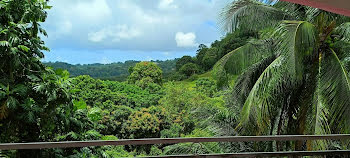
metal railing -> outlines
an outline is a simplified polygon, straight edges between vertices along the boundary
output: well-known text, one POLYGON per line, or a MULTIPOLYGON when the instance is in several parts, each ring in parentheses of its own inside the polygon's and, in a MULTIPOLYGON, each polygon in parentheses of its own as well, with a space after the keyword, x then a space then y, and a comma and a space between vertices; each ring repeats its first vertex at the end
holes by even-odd
MULTIPOLYGON (((38 149, 61 148, 73 148, 95 146, 103 146, 110 145, 114 146, 131 145, 138 145, 161 144, 193 143, 218 142, 251 142, 274 141, 297 141, 320 140, 341 140, 350 139, 350 134, 334 134, 330 135, 287 135, 265 136, 240 136, 218 137, 210 138, 206 137, 192 138, 160 138, 138 139, 111 140, 81 141, 48 142, 19 143, 6 143, 0 144, 0 150, 9 150, 32 149, 38 149)), ((350 156, 350 150, 330 150, 326 151, 298 151, 264 152, 236 153, 216 154, 194 155, 181 155, 159 156, 162 157, 269 157, 292 156, 309 156, 332 155, 346 155, 350 156)))

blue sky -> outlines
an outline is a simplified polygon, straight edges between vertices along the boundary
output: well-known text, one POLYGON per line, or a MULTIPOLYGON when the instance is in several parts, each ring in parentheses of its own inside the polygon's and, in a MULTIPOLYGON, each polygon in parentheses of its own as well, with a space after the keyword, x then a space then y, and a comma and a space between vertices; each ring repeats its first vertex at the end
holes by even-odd
POLYGON ((43 38, 47 45, 52 51, 45 53, 45 61, 61 61, 74 64, 107 63, 130 60, 161 60, 172 59, 186 55, 195 55, 195 51, 200 43, 209 44, 223 36, 217 25, 218 14, 223 7, 233 0, 52 0, 50 4, 54 7, 48 11, 49 14, 46 22, 42 24, 48 33, 49 37, 43 38))

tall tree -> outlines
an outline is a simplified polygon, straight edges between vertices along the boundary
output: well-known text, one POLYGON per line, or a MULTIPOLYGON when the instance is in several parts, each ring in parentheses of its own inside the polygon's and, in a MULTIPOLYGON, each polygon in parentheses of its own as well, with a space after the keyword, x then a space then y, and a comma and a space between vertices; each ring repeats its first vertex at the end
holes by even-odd
POLYGON ((146 88, 152 85, 152 84, 156 84, 161 85, 162 83, 162 71, 160 67, 156 64, 152 62, 141 62, 137 64, 129 70, 131 73, 128 78, 128 82, 139 86, 142 88, 146 88))
MULTIPOLYGON (((323 11, 318 9, 282 2, 247 0, 239 0, 233 2, 225 8, 222 15, 224 30, 233 31, 238 28, 252 30, 263 30, 264 34, 258 39, 248 43, 224 56, 214 67, 218 79, 224 79, 232 75, 240 75, 236 81, 231 96, 233 105, 242 107, 240 123, 237 128, 241 133, 257 135, 268 134, 315 134, 350 133, 350 85, 348 74, 345 70, 342 62, 350 51, 337 51, 350 46, 349 25, 349 18, 323 11)), ((327 148, 328 142, 315 141, 314 147, 321 148, 327 148)), ((296 149, 301 149, 300 142, 296 144, 296 149)), ((308 149, 313 148, 309 144, 308 149)))
MULTIPOLYGON (((39 23, 45 21, 47 14, 45 10, 50 8, 45 0, 4 0, 0 2, 0 98, 0 124, 1 128, 0 137, 1 142, 31 142, 51 140, 55 134, 55 126, 53 123, 55 120, 55 109, 62 104, 61 109, 68 108, 71 104, 71 100, 68 91, 68 72, 60 70, 56 71, 46 68, 39 60, 44 57, 43 50, 48 51, 40 37, 40 33, 46 36, 46 32, 41 28, 39 23)), ((17 157, 26 157, 30 155, 33 157, 39 157, 39 152, 30 150, 26 150, 17 152, 17 157)))
POLYGON ((191 56, 184 56, 182 57, 178 60, 176 62, 176 70, 178 70, 184 65, 188 63, 195 63, 191 56))

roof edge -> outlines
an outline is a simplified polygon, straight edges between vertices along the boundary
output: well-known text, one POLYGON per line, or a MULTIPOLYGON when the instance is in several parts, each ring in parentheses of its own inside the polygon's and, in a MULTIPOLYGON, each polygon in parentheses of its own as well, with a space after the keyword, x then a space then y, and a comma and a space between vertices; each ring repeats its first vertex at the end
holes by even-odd
POLYGON ((314 0, 282 0, 280 1, 285 1, 298 4, 305 5, 312 7, 321 9, 327 11, 332 12, 334 13, 343 15, 348 16, 350 17, 350 10, 345 9, 341 8, 340 8, 333 6, 320 2, 318 2, 314 0))

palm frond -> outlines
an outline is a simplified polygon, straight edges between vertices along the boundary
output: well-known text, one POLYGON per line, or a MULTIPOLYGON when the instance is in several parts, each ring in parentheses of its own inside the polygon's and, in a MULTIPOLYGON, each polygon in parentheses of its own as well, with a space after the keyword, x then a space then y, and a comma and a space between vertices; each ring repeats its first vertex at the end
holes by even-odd
MULTIPOLYGON (((272 49, 273 42, 271 41, 266 40, 262 40, 260 41, 252 41, 245 45, 227 54, 223 57, 214 65, 213 70, 214 77, 217 81, 219 83, 225 83, 221 85, 227 85, 228 80, 226 79, 230 75, 238 75, 245 71, 248 68, 254 64, 261 61, 263 59, 267 58, 271 56, 274 56, 272 49)), ((220 84, 217 85, 221 88, 220 84)))
POLYGON ((340 40, 347 42, 350 42, 350 22, 346 22, 348 23, 344 23, 339 26, 336 28, 335 29, 334 34, 336 34, 340 40))
MULTIPOLYGON (((322 103, 322 96, 318 95, 320 90, 318 87, 318 91, 317 89, 315 99, 312 115, 313 119, 311 124, 308 126, 312 128, 312 134, 317 135, 321 135, 332 134, 331 129, 329 125, 327 116, 329 115, 329 111, 325 104, 322 103)), ((324 150, 328 149, 330 142, 329 140, 319 140, 314 142, 313 143, 313 148, 316 149, 320 150, 324 150)))
MULTIPOLYGON (((228 32, 232 32, 239 27, 243 27, 248 30, 258 30, 262 28, 267 26, 271 26, 275 24, 286 17, 286 13, 282 11, 275 8, 264 1, 260 2, 255 0, 239 0, 232 2, 229 6, 225 7, 220 15, 221 20, 220 23, 223 31, 228 32)), ((272 3, 275 1, 266 1, 272 3)))
POLYGON ((255 64, 250 67, 236 79, 235 84, 232 90, 231 97, 233 99, 229 101, 233 104, 231 104, 230 107, 243 107, 244 104, 251 90, 263 71, 276 59, 275 55, 270 57, 266 58, 255 64))
POLYGON ((345 16, 333 13, 316 8, 308 7, 309 6, 305 7, 306 11, 306 21, 316 24, 317 24, 321 29, 324 24, 328 24, 333 21, 334 21, 339 25, 350 21, 350 18, 345 16))
POLYGON ((265 132, 271 124, 271 120, 277 120, 271 118, 276 117, 277 113, 284 103, 284 101, 289 94, 293 92, 293 88, 298 87, 302 84, 307 67, 305 63, 314 59, 313 55, 316 49, 316 33, 312 24, 305 22, 284 22, 276 32, 281 38, 278 45, 277 54, 280 56, 268 66, 261 75, 251 90, 247 99, 246 100, 242 111, 241 122, 238 129, 249 124, 257 125, 257 134, 261 134, 265 132))
POLYGON ((348 126, 350 123, 350 83, 347 72, 345 70, 341 62, 333 50, 330 50, 324 54, 324 59, 321 64, 320 77, 320 95, 322 96, 321 101, 328 107, 329 111, 329 122, 331 127, 335 127, 342 132, 349 131, 348 126))
POLYGON ((278 110, 283 103, 282 99, 281 94, 286 94, 289 87, 285 87, 287 82, 292 82, 291 76, 285 75, 288 67, 283 63, 287 62, 287 58, 283 56, 280 56, 271 63, 264 71, 260 76, 251 90, 244 104, 241 114, 241 119, 237 129, 241 130, 244 126, 243 132, 247 133, 246 129, 255 129, 255 135, 267 134, 271 122, 271 118, 276 117, 278 110), (252 128, 248 128, 252 126, 252 128))
POLYGON ((285 13, 289 13, 290 17, 295 20, 305 20, 305 6, 298 4, 288 2, 284 1, 278 1, 277 3, 273 4, 273 6, 285 12, 285 13))

